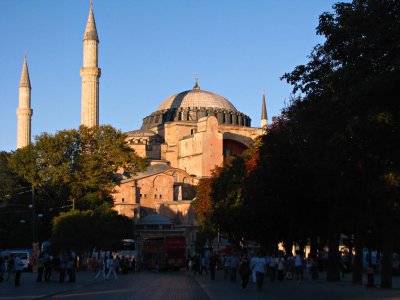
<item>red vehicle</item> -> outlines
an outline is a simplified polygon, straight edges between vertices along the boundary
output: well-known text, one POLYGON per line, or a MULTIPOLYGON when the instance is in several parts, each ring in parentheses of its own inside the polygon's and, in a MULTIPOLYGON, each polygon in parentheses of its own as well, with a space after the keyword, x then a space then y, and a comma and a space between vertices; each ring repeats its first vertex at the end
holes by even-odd
POLYGON ((181 268, 186 267, 186 241, 184 236, 167 236, 165 237, 159 237, 149 238, 145 239, 143 251, 145 267, 149 269, 157 269, 162 270, 173 269, 178 270, 181 268))

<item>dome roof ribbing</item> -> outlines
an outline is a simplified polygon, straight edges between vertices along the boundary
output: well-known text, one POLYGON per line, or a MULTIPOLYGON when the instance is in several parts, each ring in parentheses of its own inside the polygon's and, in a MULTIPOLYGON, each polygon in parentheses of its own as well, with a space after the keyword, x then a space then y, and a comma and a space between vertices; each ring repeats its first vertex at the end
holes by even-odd
POLYGON ((157 111, 164 110, 182 108, 207 107, 216 108, 234 111, 237 111, 233 104, 224 97, 217 94, 200 89, 197 84, 192 90, 185 91, 171 96, 164 101, 157 109, 157 111))

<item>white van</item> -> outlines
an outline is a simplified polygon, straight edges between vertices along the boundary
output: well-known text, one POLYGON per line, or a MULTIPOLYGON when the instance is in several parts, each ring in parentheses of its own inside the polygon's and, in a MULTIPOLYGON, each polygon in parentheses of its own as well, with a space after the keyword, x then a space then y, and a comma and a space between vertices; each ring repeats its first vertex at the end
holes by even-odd
POLYGON ((23 249, 19 250, 14 249, 10 250, 4 250, 0 252, 0 255, 3 257, 7 257, 8 260, 10 256, 11 253, 14 256, 19 256, 21 260, 21 261, 24 265, 23 266, 23 270, 26 271, 31 270, 31 266, 30 263, 32 255, 32 250, 30 249, 23 249))

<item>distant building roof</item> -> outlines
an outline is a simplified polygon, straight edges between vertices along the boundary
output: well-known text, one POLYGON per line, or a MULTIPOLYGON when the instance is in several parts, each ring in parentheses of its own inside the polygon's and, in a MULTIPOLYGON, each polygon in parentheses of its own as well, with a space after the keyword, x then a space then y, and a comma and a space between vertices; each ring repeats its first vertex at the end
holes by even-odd
POLYGON ((164 225, 168 224, 169 225, 173 224, 167 217, 157 214, 152 214, 154 215, 149 215, 140 219, 140 224, 143 225, 164 225))

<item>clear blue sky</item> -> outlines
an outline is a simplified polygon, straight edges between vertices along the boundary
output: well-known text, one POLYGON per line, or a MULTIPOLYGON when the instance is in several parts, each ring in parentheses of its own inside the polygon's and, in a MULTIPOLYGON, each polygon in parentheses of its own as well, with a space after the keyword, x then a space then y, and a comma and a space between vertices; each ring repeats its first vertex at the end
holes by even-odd
MULTIPOLYGON (((315 33, 319 15, 325 11, 332 11, 332 5, 338 1, 323 0, 99 0, 94 0, 94 13, 100 41, 99 48, 99 66, 102 70, 100 81, 100 124, 110 124, 123 131, 139 129, 143 118, 156 110, 159 104, 171 95, 193 87, 195 74, 199 73, 199 84, 201 88, 221 95, 231 101, 237 109, 251 117, 253 126, 260 126, 261 102, 263 88, 267 93, 267 108, 270 122, 273 116, 279 115, 285 101, 290 97, 291 87, 279 79, 284 73, 292 70, 297 65, 306 63, 313 47, 324 40, 315 33)), ((16 111, 18 104, 18 89, 24 54, 26 52, 32 88, 32 137, 43 132, 53 133, 63 129, 78 128, 80 123, 81 83, 79 72, 82 65, 82 41, 89 10, 89 0, 0 0, 0 112, 0 150, 10 151, 16 149, 16 111)))

